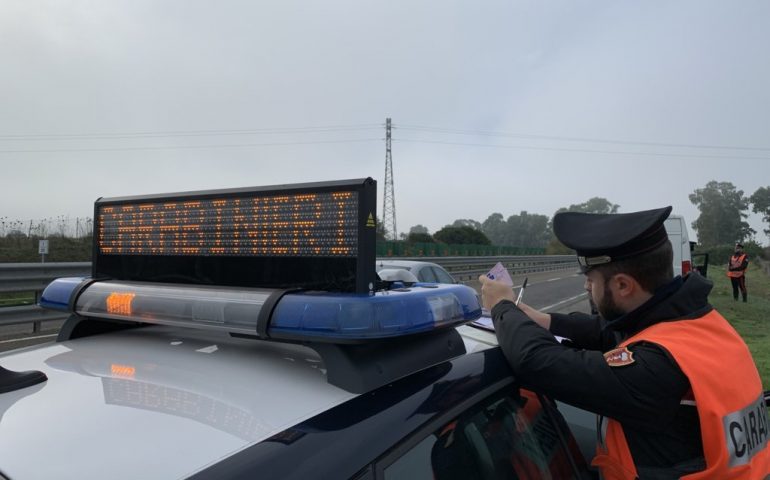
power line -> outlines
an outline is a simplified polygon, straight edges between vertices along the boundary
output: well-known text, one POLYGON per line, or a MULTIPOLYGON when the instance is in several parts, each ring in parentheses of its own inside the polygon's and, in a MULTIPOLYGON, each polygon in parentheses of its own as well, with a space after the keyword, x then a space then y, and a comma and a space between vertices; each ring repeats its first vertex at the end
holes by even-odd
POLYGON ((0 154, 5 153, 54 153, 77 152, 129 151, 164 150, 189 149, 189 150, 202 149, 234 148, 303 145, 326 144, 380 142, 382 138, 365 138, 363 139, 330 140, 287 142, 255 143, 235 144, 187 145, 162 146, 130 147, 81 148, 69 149, 36 149, 14 150, 0 150, 0 154))
POLYGON ((692 144, 655 142, 632 141, 609 139, 601 139, 585 137, 574 137, 541 135, 484 131, 465 130, 436 127, 396 124, 393 128, 404 130, 411 130, 438 133, 461 135, 465 135, 499 137, 533 139, 553 140, 575 142, 603 143, 625 145, 654 146, 688 148, 734 150, 761 151, 770 151, 770 147, 738 146, 692 144))
MULTIPOLYGON (((148 138, 202 137, 252 135, 299 135, 362 131, 382 128, 382 124, 362 124, 246 129, 148 131, 104 133, 81 133, 65 134, 61 133, 5 135, 0 135, 0 141, 113 140, 130 140, 148 138)), ((608 144, 718 150, 735 150, 765 152, 770 151, 767 147, 713 145, 633 141, 579 137, 525 134, 519 133, 456 129, 406 124, 393 124, 392 128, 407 131, 454 135, 525 139, 608 144)), ((57 149, 24 149, 0 150, 0 153, 47 153, 107 151, 158 150, 223 148, 244 148, 249 147, 364 142, 374 141, 377 139, 366 138, 364 139, 299 141, 228 144, 118 147, 57 149)), ((609 150, 507 145, 416 139, 402 139, 395 137, 395 141, 495 148, 632 155, 671 157, 686 157, 732 159, 747 159, 764 160, 768 157, 710 155, 679 153, 615 151, 609 150)))
POLYGON ((338 125, 307 127, 284 127, 276 128, 213 130, 192 130, 152 131, 101 133, 78 133, 68 134, 58 133, 36 134, 8 134, 0 135, 0 140, 68 140, 101 139, 142 138, 186 137, 209 136, 248 135, 296 134, 315 133, 324 133, 342 131, 351 131, 377 129, 381 128, 382 124, 359 124, 355 125, 338 125))
POLYGON ((565 152, 612 154, 644 156, 676 157, 699 158, 732 159, 770 160, 770 157, 735 156, 731 155, 719 155, 699 154, 695 153, 689 154, 680 153, 640 152, 620 151, 585 149, 576 149, 553 147, 546 147, 507 145, 456 142, 437 141, 418 139, 393 138, 394 142, 404 142, 466 146, 490 148, 500 148, 530 150, 556 151, 565 152))

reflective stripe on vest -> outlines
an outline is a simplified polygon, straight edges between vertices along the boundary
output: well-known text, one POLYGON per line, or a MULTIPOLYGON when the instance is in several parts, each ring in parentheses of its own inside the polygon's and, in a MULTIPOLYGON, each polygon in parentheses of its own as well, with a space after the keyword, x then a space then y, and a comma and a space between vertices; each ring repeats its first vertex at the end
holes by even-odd
MULTIPOLYGON (((688 480, 705 479, 766 479, 770 473, 770 449, 768 445, 769 428, 767 411, 764 406, 762 384, 751 355, 742 339, 721 315, 713 310, 701 318, 659 323, 648 328, 621 343, 619 348, 643 341, 657 344, 670 353, 690 382, 698 409, 706 467, 703 471, 681 477, 688 480)), ((599 448, 593 464, 601 468, 604 478, 609 480, 635 478, 636 470, 620 423, 610 419, 607 426, 606 449, 599 448)))
MULTIPOLYGON (((743 263, 746 257, 745 253, 736 258, 733 254, 730 259, 729 264, 729 268, 736 268, 740 267, 743 263)), ((727 270, 727 276, 733 278, 738 278, 744 275, 744 270, 734 271, 727 270)))

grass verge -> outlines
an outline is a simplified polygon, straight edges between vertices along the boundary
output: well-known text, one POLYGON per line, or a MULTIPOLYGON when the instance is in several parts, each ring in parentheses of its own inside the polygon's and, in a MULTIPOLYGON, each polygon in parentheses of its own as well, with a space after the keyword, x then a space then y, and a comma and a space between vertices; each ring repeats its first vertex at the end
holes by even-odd
POLYGON ((764 389, 770 389, 770 278, 755 261, 750 264, 747 274, 747 282, 748 302, 734 301, 732 294, 732 287, 724 267, 709 266, 709 277, 714 283, 714 287, 709 297, 710 302, 734 327, 742 337, 750 349, 762 380, 764 389))
POLYGON ((0 293, 0 307, 11 306, 30 305, 35 302, 35 296, 34 292, 10 292, 6 293, 0 293))

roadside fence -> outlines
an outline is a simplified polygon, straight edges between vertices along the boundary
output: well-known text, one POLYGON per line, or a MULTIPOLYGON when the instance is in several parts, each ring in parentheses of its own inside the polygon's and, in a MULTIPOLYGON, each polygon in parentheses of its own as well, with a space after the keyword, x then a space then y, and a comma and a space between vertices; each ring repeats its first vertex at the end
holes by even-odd
MULTIPOLYGON (((59 321, 69 317, 66 313, 44 309, 37 306, 41 293, 52 280, 61 277, 89 276, 91 272, 91 262, 69 262, 65 263, 0 263, 0 294, 26 294, 27 299, 33 294, 34 303, 26 305, 14 305, 11 297, 11 306, 0 307, 0 327, 32 323, 34 332, 40 332, 42 322, 59 321)), ((476 281, 479 275, 487 272, 498 262, 502 263, 512 275, 536 272, 545 272, 558 270, 577 269, 577 263, 574 255, 533 255, 528 256, 446 257, 387 257, 388 260, 416 260, 436 263, 443 267, 459 281, 464 283, 476 281)))

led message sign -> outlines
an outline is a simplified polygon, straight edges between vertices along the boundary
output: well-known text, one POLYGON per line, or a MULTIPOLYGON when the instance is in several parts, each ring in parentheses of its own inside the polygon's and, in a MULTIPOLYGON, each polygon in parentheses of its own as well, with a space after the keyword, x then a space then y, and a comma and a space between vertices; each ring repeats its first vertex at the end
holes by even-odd
POLYGON ((100 225, 98 240, 99 250, 104 254, 169 255, 338 256, 353 256, 357 254, 358 227, 357 192, 332 192, 328 193, 289 195, 273 195, 261 197, 154 203, 103 206, 98 212, 100 225))
POLYGON ((376 182, 371 179, 358 180, 135 197, 100 199, 95 204, 95 249, 94 276, 118 279, 264 287, 314 288, 363 292, 368 290, 375 277, 374 271, 376 182))

